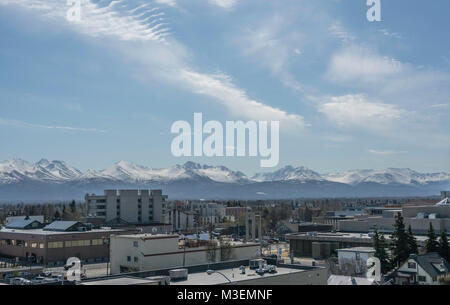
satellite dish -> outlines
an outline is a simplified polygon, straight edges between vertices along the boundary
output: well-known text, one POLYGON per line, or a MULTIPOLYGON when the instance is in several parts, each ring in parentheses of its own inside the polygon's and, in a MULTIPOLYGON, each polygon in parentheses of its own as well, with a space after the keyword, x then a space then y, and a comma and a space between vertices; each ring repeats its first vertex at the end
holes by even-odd
POLYGON ((155 227, 152 228, 152 233, 155 234, 157 233, 158 229, 155 227))
POLYGON ((79 258, 75 257, 72 257, 68 259, 66 264, 64 268, 66 271, 66 277, 68 281, 74 281, 78 282, 81 281, 81 262, 79 258))

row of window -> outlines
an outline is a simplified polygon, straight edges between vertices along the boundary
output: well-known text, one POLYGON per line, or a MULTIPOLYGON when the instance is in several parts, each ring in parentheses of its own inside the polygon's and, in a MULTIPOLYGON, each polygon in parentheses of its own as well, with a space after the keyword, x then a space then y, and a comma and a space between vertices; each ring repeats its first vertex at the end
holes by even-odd
POLYGON ((17 246, 29 248, 44 248, 44 243, 34 242, 30 242, 22 240, 4 239, 2 240, 0 240, 0 245, 7 246, 17 246))
POLYGON ((63 248, 65 242, 65 247, 77 247, 90 246, 94 246, 103 245, 103 239, 93 239, 91 240, 82 240, 66 241, 64 242, 62 241, 48 242, 48 248, 63 248))

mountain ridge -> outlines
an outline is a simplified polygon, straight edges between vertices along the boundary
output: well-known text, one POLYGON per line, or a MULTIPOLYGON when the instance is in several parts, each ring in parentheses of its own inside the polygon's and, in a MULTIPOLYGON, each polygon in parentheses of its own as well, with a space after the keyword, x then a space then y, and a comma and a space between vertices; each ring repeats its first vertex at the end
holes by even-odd
POLYGON ((35 163, 17 159, 0 162, 0 200, 30 200, 34 198, 63 200, 75 197, 80 198, 87 193, 102 193, 105 188, 161 188, 168 193, 171 198, 189 199, 193 198, 220 199, 265 199, 311 197, 332 197, 391 196, 407 196, 438 195, 440 190, 450 188, 450 175, 444 172, 438 173, 422 173, 406 168, 390 168, 383 170, 367 169, 321 174, 303 166, 296 167, 289 165, 272 172, 260 173, 250 176, 240 171, 235 171, 223 166, 213 166, 190 162, 165 168, 152 168, 125 161, 120 161, 103 170, 91 170, 81 171, 63 161, 42 159, 35 163))

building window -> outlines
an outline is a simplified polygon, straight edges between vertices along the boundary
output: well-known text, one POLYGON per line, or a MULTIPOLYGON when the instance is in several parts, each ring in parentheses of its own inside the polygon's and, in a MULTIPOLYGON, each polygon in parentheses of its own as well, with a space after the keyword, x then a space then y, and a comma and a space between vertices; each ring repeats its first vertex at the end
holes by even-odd
POLYGON ((138 257, 134 257, 134 262, 137 263, 138 261, 138 257))
POLYGON ((63 246, 63 242, 61 241, 57 242, 48 242, 48 248, 52 249, 53 248, 62 248, 63 246))
POLYGON ((131 256, 127 256, 127 262, 131 262, 131 256))
POLYGON ((117 199, 116 202, 119 203, 120 203, 120 199, 117 199))
POLYGON ((138 247, 139 245, 138 246, 138 241, 134 241, 133 244, 134 247, 138 247))
POLYGON ((412 262, 408 262, 408 268, 411 269, 416 269, 416 263, 412 262))
POLYGON ((94 239, 92 240, 91 241, 91 245, 94 246, 103 245, 103 240, 101 239, 94 239))
POLYGON ((426 277, 424 276, 418 276, 418 281, 421 282, 426 282, 426 277))

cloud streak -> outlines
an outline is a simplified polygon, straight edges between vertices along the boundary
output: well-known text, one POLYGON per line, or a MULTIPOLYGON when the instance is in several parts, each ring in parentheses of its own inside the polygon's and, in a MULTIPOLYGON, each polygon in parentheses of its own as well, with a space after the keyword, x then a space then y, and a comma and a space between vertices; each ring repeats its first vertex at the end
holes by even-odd
POLYGON ((59 130, 67 131, 86 132, 104 133, 107 131, 103 130, 94 128, 83 128, 66 126, 48 125, 30 123, 18 120, 13 120, 0 118, 0 123, 1 125, 18 127, 24 127, 35 128, 59 130))

